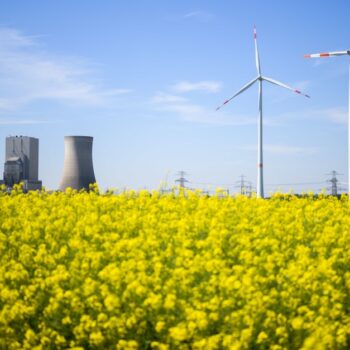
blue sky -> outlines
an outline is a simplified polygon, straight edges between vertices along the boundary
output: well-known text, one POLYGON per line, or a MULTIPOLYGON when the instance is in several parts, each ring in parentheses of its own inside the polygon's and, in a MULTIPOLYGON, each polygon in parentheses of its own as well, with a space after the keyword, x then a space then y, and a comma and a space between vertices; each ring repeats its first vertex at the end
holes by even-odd
POLYGON ((179 170, 188 172, 189 186, 206 188, 229 187, 231 192, 242 174, 255 185, 257 156, 257 85, 252 87, 218 112, 214 108, 256 76, 253 35, 253 25, 257 26, 261 65, 263 74, 303 90, 312 97, 307 99, 284 89, 264 84, 264 142, 265 190, 318 190, 326 186, 327 173, 334 169, 341 173, 340 181, 347 182, 347 118, 349 57, 307 60, 302 57, 306 53, 350 49, 348 18, 350 4, 347 0, 303 1, 111 1, 63 0, 55 3, 42 0, 0 2, 0 170, 3 171, 5 137, 9 135, 37 136, 40 140, 40 177, 47 188, 57 189, 62 172, 64 151, 63 139, 65 135, 94 135, 94 168, 100 187, 157 188, 166 178, 172 186, 179 170))

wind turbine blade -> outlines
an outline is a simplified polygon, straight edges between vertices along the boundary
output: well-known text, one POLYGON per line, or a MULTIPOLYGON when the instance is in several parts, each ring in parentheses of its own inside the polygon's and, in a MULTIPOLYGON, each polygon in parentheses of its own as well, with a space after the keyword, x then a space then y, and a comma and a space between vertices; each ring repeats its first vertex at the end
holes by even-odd
POLYGON ((255 54, 256 64, 257 72, 260 77, 261 74, 261 70, 260 65, 259 54, 257 42, 257 35, 256 28, 254 25, 254 36, 255 50, 255 54))
POLYGON ((304 58, 317 58, 324 57, 337 56, 346 55, 350 55, 350 50, 345 50, 347 51, 342 51, 328 52, 312 54, 308 54, 304 55, 304 58))
POLYGON ((223 102, 220 106, 215 109, 218 110, 223 107, 223 106, 229 102, 234 98, 246 90, 252 85, 260 78, 258 77, 256 77, 256 78, 249 82, 245 85, 231 97, 223 102))
POLYGON ((271 83, 287 89, 292 91, 296 93, 304 96, 308 98, 310 98, 310 96, 301 92, 300 90, 296 89, 285 84, 270 78, 264 77, 262 77, 262 79, 271 83))

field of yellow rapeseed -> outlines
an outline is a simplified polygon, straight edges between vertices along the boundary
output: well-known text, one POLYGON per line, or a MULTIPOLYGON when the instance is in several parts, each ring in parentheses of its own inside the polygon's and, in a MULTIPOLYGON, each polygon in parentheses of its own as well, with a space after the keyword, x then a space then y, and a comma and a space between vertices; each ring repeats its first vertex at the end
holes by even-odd
POLYGON ((268 200, 240 197, 205 196, 195 192, 162 195, 156 192, 127 192, 119 194, 77 193, 69 190, 65 193, 0 193, 0 349, 153 349, 157 350, 174 349, 348 349, 350 345, 350 210, 348 199, 275 196, 268 200))

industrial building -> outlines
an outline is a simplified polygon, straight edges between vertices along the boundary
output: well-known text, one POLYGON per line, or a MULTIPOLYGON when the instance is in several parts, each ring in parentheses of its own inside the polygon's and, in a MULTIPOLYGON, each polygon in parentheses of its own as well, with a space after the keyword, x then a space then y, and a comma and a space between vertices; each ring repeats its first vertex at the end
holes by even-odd
POLYGON ((69 187, 78 190, 84 189, 89 190, 89 185, 96 183, 95 174, 94 174, 92 154, 93 137, 87 136, 66 136, 64 139, 65 148, 64 165, 63 173, 59 188, 62 191, 69 187))
POLYGON ((4 170, 3 178, 4 178, 3 182, 8 188, 12 188, 16 184, 23 183, 23 191, 37 190, 41 190, 42 186, 42 181, 38 180, 39 149, 39 140, 36 138, 25 136, 12 136, 6 138, 6 148, 4 170))

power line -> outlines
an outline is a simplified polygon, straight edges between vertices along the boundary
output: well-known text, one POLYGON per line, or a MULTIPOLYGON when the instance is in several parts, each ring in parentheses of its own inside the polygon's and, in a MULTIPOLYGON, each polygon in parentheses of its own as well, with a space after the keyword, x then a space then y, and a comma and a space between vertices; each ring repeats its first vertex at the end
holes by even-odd
POLYGON ((272 184, 267 184, 267 186, 285 186, 296 185, 294 186, 299 185, 313 185, 322 184, 325 182, 321 181, 323 182, 312 182, 296 183, 288 183, 272 184))
POLYGON ((176 179, 175 182, 178 183, 181 188, 185 188, 185 183, 186 183, 190 182, 185 178, 185 175, 189 175, 184 171, 180 171, 177 175, 181 176, 179 177, 181 178, 176 179))
POLYGON ((337 178, 337 175, 343 175, 338 173, 334 170, 329 174, 325 174, 332 176, 331 179, 327 180, 328 183, 331 183, 331 187, 327 189, 331 191, 331 195, 336 196, 340 193, 338 192, 343 190, 343 189, 340 185, 339 187, 339 182, 337 178))
MULTIPOLYGON (((280 183, 264 184, 267 186, 280 186, 299 185, 312 185, 323 184, 324 182, 325 181, 322 181, 318 182, 312 182, 294 183, 280 183)), ((235 186, 237 185, 237 181, 236 183, 216 183, 198 182, 190 182, 193 184, 204 185, 223 186, 235 186)))
POLYGON ((240 181, 239 181, 235 183, 240 183, 234 187, 238 188, 236 187, 240 188, 240 191, 241 195, 245 195, 246 194, 246 190, 245 179, 244 181, 245 176, 243 175, 241 175, 240 178, 241 178, 240 181))
POLYGON ((239 188, 240 189, 240 193, 241 195, 245 195, 251 198, 253 190, 252 183, 253 182, 245 180, 245 176, 241 174, 240 179, 241 177, 240 181, 237 181, 236 184, 235 188, 239 188))

